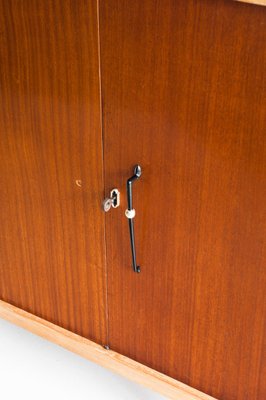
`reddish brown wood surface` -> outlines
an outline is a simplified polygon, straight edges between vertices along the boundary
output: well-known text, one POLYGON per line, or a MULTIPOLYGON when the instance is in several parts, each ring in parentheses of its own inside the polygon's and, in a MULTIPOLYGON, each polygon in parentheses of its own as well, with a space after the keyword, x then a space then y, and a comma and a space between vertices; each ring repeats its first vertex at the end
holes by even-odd
POLYGON ((104 148, 106 191, 118 186, 122 194, 122 207, 107 214, 107 241, 109 320, 110 345, 112 349, 150 366, 220 399, 266 399, 265 360, 263 353, 263 327, 265 311, 265 203, 266 160, 265 103, 266 8, 230 1, 192 1, 110 0, 100 2, 100 23, 104 134, 104 148), (137 259, 143 270, 139 275, 132 272, 127 219, 123 216, 126 205, 125 184, 136 162, 143 166, 143 175, 133 188, 136 213, 135 220, 137 259))
POLYGON ((103 194, 99 83, 97 12, 97 5, 95 1, 1 0, 0 5, 0 89, 0 205, 0 298, 57 324, 101 343, 106 341, 105 272, 103 213, 99 210, 103 194))

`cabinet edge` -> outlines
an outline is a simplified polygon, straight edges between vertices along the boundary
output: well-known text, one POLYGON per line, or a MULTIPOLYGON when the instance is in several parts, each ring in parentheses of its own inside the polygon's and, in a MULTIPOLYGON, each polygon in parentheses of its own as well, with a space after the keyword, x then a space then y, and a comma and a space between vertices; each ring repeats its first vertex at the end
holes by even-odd
POLYGON ((158 392, 170 399, 189 400, 215 400, 214 398, 180 382, 154 370, 111 350, 106 350, 101 346, 93 342, 34 315, 1 300, 0 301, 0 318, 4 319, 69 350, 91 361, 146 387, 158 392))

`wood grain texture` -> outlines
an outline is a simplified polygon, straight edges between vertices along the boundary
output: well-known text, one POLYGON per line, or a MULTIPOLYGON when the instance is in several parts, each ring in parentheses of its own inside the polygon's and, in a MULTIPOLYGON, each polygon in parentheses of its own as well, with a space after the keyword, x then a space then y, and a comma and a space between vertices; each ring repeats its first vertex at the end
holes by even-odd
POLYGON ((110 347, 114 350, 220 399, 227 400, 266 399, 265 362, 263 339, 265 312, 265 231, 266 166, 265 103, 266 9, 224 0, 214 1, 137 0, 133 2, 109 0, 100 2, 100 24, 106 190, 117 187, 121 190, 122 206, 107 215, 107 239, 109 319, 110 347), (126 182, 137 162, 143 167, 143 175, 134 187, 134 198, 137 259, 142 269, 140 274, 132 273, 128 226, 124 213, 126 206, 126 182))
POLYGON ((0 118, 1 122, 0 153, 1 162, 0 171, 0 298, 77 333, 102 343, 106 341, 106 303, 104 240, 104 219, 100 207, 103 191, 98 52, 97 5, 94 1, 13 0, 9 1, 1 0, 0 8, 1 43, 0 84, 0 118))
POLYGON ((0 317, 59 345, 79 355, 129 379, 160 393, 170 399, 177 400, 215 400, 214 398, 198 391, 184 384, 166 376, 110 350, 106 350, 101 346, 93 342, 66 330, 2 301, 0 301, 0 317))

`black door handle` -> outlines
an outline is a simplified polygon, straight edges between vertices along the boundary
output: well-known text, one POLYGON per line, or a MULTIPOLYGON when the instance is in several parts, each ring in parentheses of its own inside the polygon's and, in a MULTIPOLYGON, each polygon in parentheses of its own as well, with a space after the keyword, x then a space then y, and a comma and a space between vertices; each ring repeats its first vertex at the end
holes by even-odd
POLYGON ((137 267, 136 256, 135 238, 134 233, 134 224, 135 210, 133 207, 133 203, 132 186, 135 180, 139 179, 142 173, 142 171, 140 165, 136 165, 134 169, 134 175, 127 180, 127 192, 128 208, 125 212, 126 217, 128 218, 129 224, 130 241, 131 247, 132 256, 133 270, 138 273, 140 272, 140 268, 138 265, 137 267))

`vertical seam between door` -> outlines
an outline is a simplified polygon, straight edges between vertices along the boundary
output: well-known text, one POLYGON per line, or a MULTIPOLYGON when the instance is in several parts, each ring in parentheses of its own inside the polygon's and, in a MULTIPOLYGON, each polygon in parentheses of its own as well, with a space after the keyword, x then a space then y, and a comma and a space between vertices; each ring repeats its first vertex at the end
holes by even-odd
MULTIPOLYGON (((101 56, 100 33, 100 13, 99 4, 100 0, 97 0, 97 30, 98 52, 98 61, 99 83, 99 93, 100 121, 100 125, 102 141, 102 173, 103 189, 104 193, 102 198, 104 198, 106 189, 105 186, 105 174, 104 151, 104 140, 103 117, 103 112, 102 89, 101 66, 101 56)), ((107 254, 106 231, 106 217, 104 212, 104 253, 105 275, 105 306, 106 328, 106 341, 105 346, 109 346, 109 321, 108 298, 108 279, 107 258, 107 254)))

